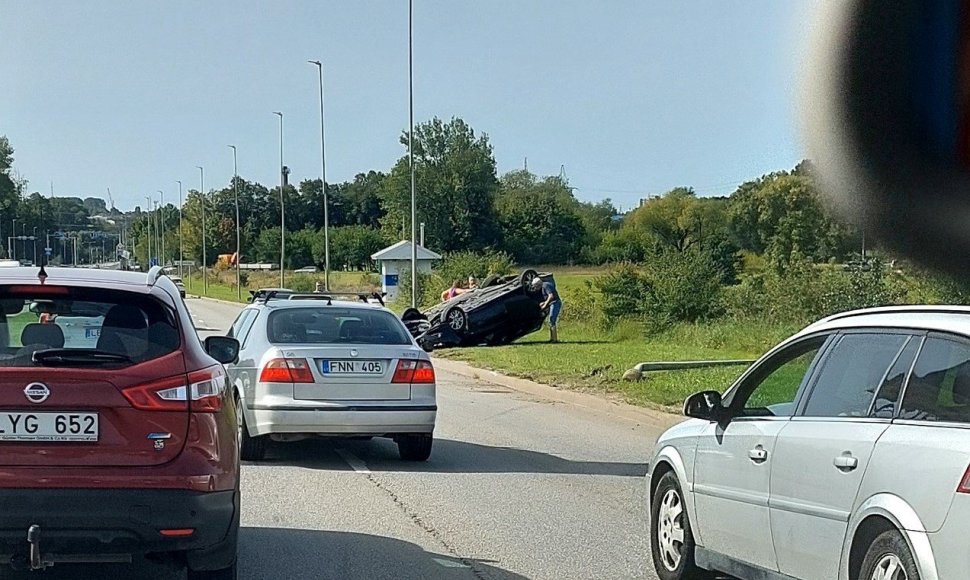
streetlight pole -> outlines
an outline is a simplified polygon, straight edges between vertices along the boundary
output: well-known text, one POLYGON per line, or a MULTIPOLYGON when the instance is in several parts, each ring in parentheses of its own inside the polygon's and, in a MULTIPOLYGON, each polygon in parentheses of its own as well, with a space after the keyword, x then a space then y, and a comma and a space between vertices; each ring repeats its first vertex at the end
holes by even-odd
POLYGON ((236 252, 236 272, 237 300, 241 300, 241 276, 240 271, 241 249, 240 214, 239 207, 238 184, 237 149, 235 145, 229 145, 233 153, 233 165, 234 169, 233 178, 234 194, 235 198, 236 252))
POLYGON ((207 295, 207 265, 206 228, 206 210, 204 184, 204 168, 201 166, 196 166, 200 172, 200 198, 202 210, 202 267, 203 289, 203 295, 207 295))
POLYGON ((162 190, 158 190, 160 197, 159 219, 160 225, 161 253, 160 265, 164 268, 165 266, 165 229, 164 206, 164 194, 162 190))
POLYGON ((37 242, 36 244, 37 236, 37 227, 33 227, 33 238, 32 243, 33 241, 34 259, 33 263, 36 265, 38 261, 37 250, 37 242))
POLYGON ((183 267, 182 262, 184 261, 183 248, 182 214, 183 196, 182 185, 182 181, 177 180, 179 187, 179 261, 178 269, 180 278, 183 278, 183 267))
POLYGON ((147 233, 147 254, 146 265, 150 267, 151 266, 152 252, 152 243, 153 231, 152 224, 152 213, 151 208, 152 204, 150 196, 146 196, 146 203, 147 211, 146 209, 147 233))
POLYGON ((413 152, 414 117, 413 80, 413 0, 409 0, 409 36, 409 115, 410 129, 408 139, 408 145, 410 176, 411 204, 411 285, 412 295, 411 304, 412 308, 417 308, 418 286, 417 264, 416 215, 415 172, 413 152))
POLYGON ((285 170, 283 150, 283 112, 274 112, 274 114, 279 116, 280 124, 280 190, 281 212, 281 220, 280 275, 280 288, 285 287, 285 211, 284 190, 285 170))
POLYGON ((330 291, 330 262, 329 239, 329 207, 327 185, 325 153, 325 125, 324 102, 324 91, 322 71, 322 62, 311 60, 309 63, 316 65, 318 69, 319 89, 320 119, 321 145, 321 156, 322 186, 324 213, 325 261, 325 290, 330 291))
POLYGON ((16 231, 16 224, 18 220, 15 217, 12 221, 12 237, 8 241, 8 253, 11 259, 16 260, 16 247, 15 243, 16 231))

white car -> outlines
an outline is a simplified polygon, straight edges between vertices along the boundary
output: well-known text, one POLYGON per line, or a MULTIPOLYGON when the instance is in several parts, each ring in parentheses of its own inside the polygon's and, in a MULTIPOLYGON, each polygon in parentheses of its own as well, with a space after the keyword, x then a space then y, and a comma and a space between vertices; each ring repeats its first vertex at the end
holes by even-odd
POLYGON ((693 418, 670 429, 659 438, 648 476, 651 507, 651 546, 655 569, 662 580, 696 578, 701 570, 715 570, 743 578, 839 580, 946 580, 970 577, 970 559, 966 548, 970 525, 970 308, 957 306, 881 308, 845 313, 816 322, 773 349, 747 370, 723 396, 717 391, 704 391, 686 399, 684 412, 693 418))
POLYGON ((366 302, 340 301, 321 294, 296 295, 278 298, 271 292, 243 309, 228 333, 242 344, 237 363, 226 366, 237 395, 242 459, 257 460, 264 457, 267 441, 286 442, 317 436, 340 437, 388 437, 396 440, 402 460, 423 461, 430 457, 437 410, 435 373, 429 355, 417 345, 399 318, 384 307, 366 302))

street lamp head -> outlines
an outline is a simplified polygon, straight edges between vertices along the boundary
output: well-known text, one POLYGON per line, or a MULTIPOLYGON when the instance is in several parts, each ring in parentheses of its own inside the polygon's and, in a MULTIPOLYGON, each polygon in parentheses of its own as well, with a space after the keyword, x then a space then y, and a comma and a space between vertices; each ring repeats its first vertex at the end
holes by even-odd
POLYGON ((322 67, 322 65, 321 61, 317 60, 308 60, 308 64, 309 63, 313 64, 319 67, 322 67))
POLYGON ((273 114, 278 115, 282 120, 283 114, 282 112, 274 111, 273 114))

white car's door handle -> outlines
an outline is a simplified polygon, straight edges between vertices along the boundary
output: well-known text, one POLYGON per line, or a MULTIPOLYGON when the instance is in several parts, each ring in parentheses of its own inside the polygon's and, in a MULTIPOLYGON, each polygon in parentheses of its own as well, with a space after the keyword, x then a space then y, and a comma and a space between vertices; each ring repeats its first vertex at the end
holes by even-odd
POLYGON ((753 461, 758 463, 766 461, 768 456, 768 452, 760 446, 757 446, 756 448, 749 450, 749 458, 753 461))
POLYGON ((841 470, 852 470, 858 467, 858 459, 848 454, 846 455, 841 455, 834 458, 833 465, 841 470))

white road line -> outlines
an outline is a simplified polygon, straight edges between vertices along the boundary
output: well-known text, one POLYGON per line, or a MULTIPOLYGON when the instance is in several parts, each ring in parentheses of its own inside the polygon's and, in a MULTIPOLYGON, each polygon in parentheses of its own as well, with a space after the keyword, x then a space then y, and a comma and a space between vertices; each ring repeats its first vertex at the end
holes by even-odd
POLYGON ((341 449, 336 449, 336 453, 351 467, 358 473, 369 474, 370 471, 364 462, 348 451, 341 449))
POLYGON ((469 566, 457 561, 452 560, 448 560, 441 558, 430 558, 439 565, 443 567, 452 568, 469 568, 469 566))

